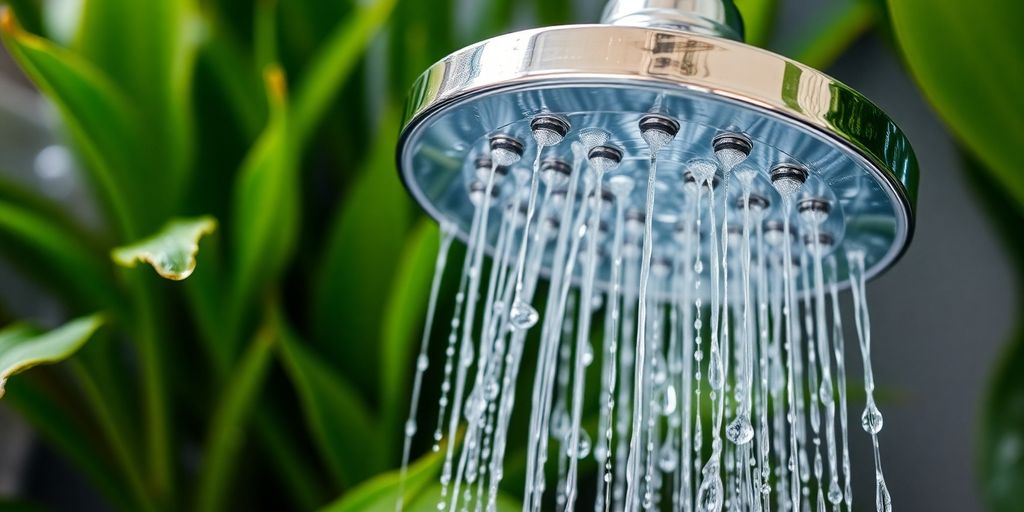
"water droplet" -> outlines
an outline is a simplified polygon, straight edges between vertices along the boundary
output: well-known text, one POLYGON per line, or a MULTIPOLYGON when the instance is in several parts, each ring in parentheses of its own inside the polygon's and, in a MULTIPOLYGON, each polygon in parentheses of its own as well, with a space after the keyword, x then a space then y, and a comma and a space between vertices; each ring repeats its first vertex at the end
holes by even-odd
POLYGON ((551 436, 556 439, 563 440, 570 433, 571 427, 571 420, 568 413, 563 406, 560 406, 552 412, 551 429, 551 436))
POLYGON ((576 450, 572 450, 571 447, 567 447, 566 455, 571 458, 582 459, 587 457, 590 453, 591 447, 591 443, 589 435, 586 431, 581 429, 579 432, 579 436, 576 450))
POLYGON ((843 493, 837 481, 833 479, 830 485, 828 493, 828 500, 834 505, 838 505, 842 501, 843 497, 843 493))
POLYGON ((670 442, 666 442, 660 450, 658 461, 659 468, 666 473, 670 473, 674 471, 678 464, 678 455, 674 445, 670 442))
POLYGON ((484 390, 484 395, 488 402, 493 401, 498 397, 500 391, 500 387, 496 379, 491 378, 485 383, 484 390))
POLYGON ((724 385, 724 372, 721 357, 718 350, 713 349, 711 353, 708 372, 709 385, 712 390, 720 390, 724 385))
POLYGON ((584 343, 582 349, 583 351, 581 355, 582 359, 582 363, 585 367, 589 367, 593 363, 594 357, 594 351, 592 345, 589 343, 584 343))
POLYGON ((480 394, 479 392, 474 392, 467 398, 464 409, 464 416, 469 423, 474 423, 481 418, 486 408, 486 402, 480 394))
POLYGON ((698 510, 701 512, 718 512, 722 510, 723 504, 723 486, 719 471, 717 462, 712 458, 707 464, 703 470, 703 481, 698 491, 697 498, 698 510))
POLYGON ((737 445, 744 445, 751 441, 754 435, 754 430, 748 418, 744 415, 739 415, 726 427, 726 437, 732 442, 737 445))
POLYGON ((539 313, 531 305, 517 299, 513 304, 510 313, 510 323, 513 329, 520 330, 526 330, 536 325, 539 319, 539 313))
POLYGON ((873 435, 878 433, 883 429, 884 420, 882 415, 873 401, 870 400, 864 411, 861 418, 863 429, 868 433, 873 435))
POLYGON ((411 437, 415 435, 417 429, 417 425, 415 421, 411 419, 406 421, 405 428, 405 434, 407 437, 411 437))
POLYGON ((425 354, 421 354, 417 359, 417 369, 421 372, 426 370, 429 366, 429 357, 425 354))

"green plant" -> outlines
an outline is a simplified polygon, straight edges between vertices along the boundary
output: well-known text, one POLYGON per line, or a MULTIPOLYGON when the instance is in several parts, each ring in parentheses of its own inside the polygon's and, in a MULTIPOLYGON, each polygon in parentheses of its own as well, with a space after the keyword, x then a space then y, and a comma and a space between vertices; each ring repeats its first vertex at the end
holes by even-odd
MULTIPOLYGON (((888 0, 894 31, 906 62, 925 95, 963 146, 968 175, 1018 266, 1017 290, 1024 289, 1024 253, 1022 249, 1020 228, 1024 215, 1024 175, 1021 171, 1018 152, 1024 143, 1024 81, 1024 37, 1020 30, 1020 20, 1024 18, 1024 5, 1010 0, 990 0, 986 2, 924 2, 916 0, 888 0)), ((1024 484, 1024 457, 1018 448, 1024 422, 1024 336, 1018 332, 1007 347, 993 378, 988 399, 983 409, 980 442, 981 484, 991 509, 1002 512, 1023 510, 1019 492, 1024 484)))
MULTIPOLYGON (((35 363, 59 361, 79 349, 72 361, 11 380, 7 398, 54 448, 73 462, 115 507, 132 510, 222 509, 226 506, 347 510, 391 510, 399 490, 395 473, 376 476, 396 465, 412 364, 437 242, 436 227, 417 213, 397 179, 392 162, 404 92, 419 71, 452 49, 507 28, 514 1, 487 1, 465 30, 455 30, 455 0, 256 0, 87 0, 74 35, 62 34, 48 26, 39 0, 7 0, 0 22, 3 44, 32 81, 57 107, 105 222, 103 229, 90 229, 33 193, 0 181, 0 254, 54 293, 74 321, 45 335, 24 326, 0 331, 0 379, 35 363), (198 464, 182 454, 199 451, 198 464)), ((878 0, 847 1, 787 53, 818 67, 826 66, 860 35, 885 19, 878 0)), ((405 500, 414 508, 431 509, 438 458, 427 455, 411 469, 405 500)), ((770 41, 775 0, 736 0, 754 44, 770 41)), ((573 0, 535 0, 541 24, 574 21, 573 0)), ((897 29, 902 21, 892 0, 897 29)))

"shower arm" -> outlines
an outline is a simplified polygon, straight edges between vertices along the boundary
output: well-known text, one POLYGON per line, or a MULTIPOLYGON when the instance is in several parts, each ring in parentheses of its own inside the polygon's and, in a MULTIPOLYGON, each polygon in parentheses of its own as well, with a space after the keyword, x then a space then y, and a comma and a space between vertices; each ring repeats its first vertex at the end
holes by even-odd
POLYGON ((739 13, 732 0, 609 0, 600 21, 606 24, 666 28, 700 34, 721 37, 738 41, 743 41, 743 24, 739 13))

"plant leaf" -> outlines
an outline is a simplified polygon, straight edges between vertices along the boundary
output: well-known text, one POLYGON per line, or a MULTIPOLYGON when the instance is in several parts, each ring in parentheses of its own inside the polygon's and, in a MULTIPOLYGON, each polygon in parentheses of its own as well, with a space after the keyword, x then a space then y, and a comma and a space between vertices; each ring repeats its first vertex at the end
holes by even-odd
MULTIPOLYGON (((441 486, 437 484, 422 491, 413 503, 403 509, 409 512, 433 512, 437 510, 437 506, 441 495, 441 486)), ((523 508, 522 504, 499 492, 495 501, 495 506, 494 510, 498 512, 520 512, 523 508)), ((467 505, 467 509, 474 509, 475 505, 475 501, 470 501, 467 505)), ((464 502, 460 500, 460 504, 464 502)))
POLYGON ((154 192, 146 195, 152 202, 146 203, 163 217, 170 215, 188 181, 192 154, 191 86, 200 34, 195 0, 147 0, 143 2, 118 0, 88 0, 84 6, 81 24, 74 49, 106 74, 121 87, 141 117, 147 129, 146 136, 131 141, 143 144, 138 148, 145 159, 136 162, 132 172, 140 174, 144 164, 146 181, 144 185, 154 192))
POLYGON ((287 372, 298 393, 307 425, 330 472, 340 487, 351 485, 384 469, 384 453, 382 433, 372 422, 372 415, 353 388, 342 379, 338 371, 325 364, 324 359, 313 353, 286 326, 282 326, 280 352, 287 372))
POLYGON ((110 267, 99 257, 96 249, 78 233, 71 231, 68 226, 37 210, 9 202, 0 192, 0 243, 2 243, 4 256, 9 257, 34 276, 37 280, 87 306, 122 311, 127 307, 116 286, 110 267))
POLYGON ((41 385, 39 380, 33 377, 37 372, 11 382, 4 401, 15 408, 20 416, 30 423, 36 433, 58 452, 72 462, 77 469, 83 472, 102 494, 114 504, 125 510, 152 510, 128 488, 127 482, 111 465, 100 448, 102 444, 94 437, 90 436, 91 426, 70 411, 75 408, 68 403, 70 393, 67 389, 41 385))
POLYGON ((196 268, 196 255, 199 249, 199 241, 204 235, 213 234, 217 225, 216 220, 208 216, 191 219, 175 219, 167 223, 164 228, 154 235, 130 245, 116 248, 111 253, 114 261, 119 265, 132 269, 140 262, 149 264, 160 276, 170 280, 179 281, 188 278, 196 268))
POLYGON ((57 105, 86 162, 90 177, 103 199, 100 203, 108 207, 107 213, 125 235, 132 237, 138 235, 138 226, 144 226, 154 213, 146 205, 146 196, 143 190, 144 175, 133 165, 144 160, 136 152, 141 145, 138 140, 144 132, 127 98, 106 75, 82 58, 46 40, 18 28, 9 9, 0 6, 0 36, 11 55, 40 90, 57 105))
POLYGON ((301 151, 327 110, 328 106, 342 86, 350 71, 362 56, 368 44, 386 22, 398 0, 372 0, 370 4, 360 5, 355 12, 347 16, 331 33, 310 62, 296 90, 293 114, 294 120, 293 138, 297 151, 301 151))
POLYGON ((17 325, 0 330, 0 399, 3 396, 7 379, 36 365, 56 363, 68 358, 83 345, 104 322, 102 316, 95 315, 75 320, 61 327, 45 333, 24 325, 17 325))
POLYGON ((1020 28, 1024 16, 1024 4, 1016 0, 996 0, 981 2, 937 2, 926 0, 889 0, 889 9, 898 44, 919 86, 951 130, 1011 194, 1020 208, 1024 211, 1024 174, 1020 170, 1019 149, 1024 143, 1024 81, 1024 33, 1020 28))
MULTIPOLYGON (((402 424, 403 406, 408 398, 410 367, 421 338, 422 320, 428 297, 434 271, 434 264, 439 242, 439 230, 434 222, 424 219, 414 228, 402 253, 402 260, 397 267, 386 304, 382 329, 380 363, 380 382, 383 424, 394 427, 402 424)), ((390 436, 400 436, 399 432, 393 431, 390 436)))
POLYGON ((733 0, 742 15, 744 23, 745 40, 749 44, 765 48, 771 38, 778 6, 778 0, 733 0))
POLYGON ((234 192, 234 213, 232 221, 234 280, 228 323, 228 341, 233 346, 237 344, 243 316, 257 294, 268 284, 276 279, 293 251, 298 229, 299 217, 297 167, 288 137, 288 122, 285 77, 278 67, 271 67, 264 73, 270 111, 266 128, 248 154, 238 177, 234 192))
POLYGON ((249 421, 269 370, 277 334, 273 327, 268 325, 259 331, 224 388, 223 395, 211 421, 198 488, 197 510, 222 510, 235 467, 235 460, 242 445, 249 421))
POLYGON ((785 54, 806 65, 818 69, 826 69, 862 35, 871 29, 878 20, 878 8, 872 3, 866 0, 851 0, 837 5, 825 16, 822 22, 814 25, 813 29, 789 50, 785 54))
MULTIPOLYGON (((320 512, 389 512, 395 510, 402 486, 400 471, 393 471, 378 476, 353 489, 340 499, 323 508, 320 512)), ((430 485, 439 472, 444 458, 444 450, 424 456, 409 466, 404 485, 404 504, 409 505, 416 501, 426 487, 430 485)), ((436 511, 436 498, 431 503, 431 510, 436 511)))
MULTIPOLYGON (((982 409, 980 425, 979 461, 983 492, 990 509, 995 512, 1015 512, 1020 510, 1020 490, 1024 483, 1024 453, 1019 448, 1024 440, 1021 427, 1024 423, 1024 332, 1024 325, 1018 324, 1014 335, 1006 344, 993 371, 982 409)), ((1017 265, 1016 277, 1018 294, 1024 289, 1024 239, 1020 235, 1020 227, 1024 220, 1024 213, 1018 208, 1006 208, 1007 203, 1014 202, 1008 190, 999 184, 993 174, 984 171, 975 159, 965 158, 965 174, 1007 250, 1017 265)))

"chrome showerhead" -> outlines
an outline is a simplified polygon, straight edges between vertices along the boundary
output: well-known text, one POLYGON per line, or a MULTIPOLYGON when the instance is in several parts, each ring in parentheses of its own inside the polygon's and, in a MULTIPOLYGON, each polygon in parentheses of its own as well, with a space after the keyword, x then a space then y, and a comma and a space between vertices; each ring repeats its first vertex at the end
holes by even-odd
MULTIPOLYGON (((455 52, 428 69, 417 82, 410 97, 398 155, 400 174, 413 196, 435 219, 452 222, 467 234, 474 209, 466 199, 464 180, 472 179, 475 159, 485 156, 501 160, 500 165, 511 165, 518 154, 527 162, 539 154, 573 163, 572 141, 587 144, 598 132, 622 152, 622 162, 614 172, 628 174, 641 184, 647 172, 648 145, 644 139, 644 129, 674 132, 658 155, 667 192, 658 201, 659 212, 684 211, 685 196, 674 192, 683 186, 685 163, 694 158, 717 158, 720 168, 739 163, 758 172, 754 190, 780 206, 782 197, 769 185, 783 168, 788 187, 795 169, 805 170, 804 185, 794 192, 794 204, 807 197, 831 197, 830 221, 846 226, 838 246, 863 250, 869 279, 894 263, 908 245, 912 234, 918 169, 916 159, 904 134, 882 110, 853 90, 822 73, 791 60, 738 42, 741 30, 733 9, 716 0, 624 0, 612 2, 605 11, 604 24, 550 27, 502 35, 455 52)), ((670 239, 672 225, 655 225, 656 237, 670 239)), ((631 198, 635 205, 642 205, 644 191, 641 186, 631 198)), ((780 208, 772 208, 766 222, 785 214, 780 208)), ((609 267, 603 265, 597 279, 607 282, 609 267)), ((839 281, 846 281, 850 271, 842 264, 839 281)))
MULTIPOLYGON (((538 336, 524 494, 524 511, 543 509, 548 442, 556 443, 567 475, 555 491, 561 507, 571 510, 577 498, 578 460, 592 453, 601 467, 594 510, 651 508, 661 485, 672 485, 672 510, 720 511, 726 498, 740 510, 799 509, 801 500, 810 500, 808 460, 816 460, 816 501, 852 507, 848 458, 838 470, 834 414, 847 408, 845 391, 835 407, 832 387, 844 389, 843 357, 838 288, 852 288, 868 398, 871 436, 878 435, 870 362, 870 331, 863 282, 893 265, 908 246, 913 230, 918 166, 907 138, 883 111, 852 89, 800 63, 742 43, 742 24, 731 0, 612 0, 600 24, 550 27, 502 35, 452 53, 422 74, 410 94, 397 155, 401 178, 418 203, 445 227, 444 236, 465 238, 468 248, 447 347, 439 417, 449 417, 439 510, 458 510, 459 501, 485 498, 459 488, 489 471, 491 500, 503 475, 503 452, 526 336, 538 336), (581 418, 587 369, 601 353, 601 418, 593 448, 581 418), (633 400, 612 449, 615 397, 633 400), (591 316, 604 309, 603 348, 592 347, 591 316), (714 425, 701 423, 701 382, 714 410, 714 425), (453 445, 464 415, 467 423, 457 465, 453 445), (550 277, 545 300, 537 290, 540 276, 550 277), (828 471, 823 471, 821 446, 827 446, 828 471), (485 251, 492 256, 491 266, 481 265, 485 251), (731 497, 724 497, 723 472, 731 497), (616 364, 626 372, 616 381, 616 364), (466 381, 473 366, 477 380, 466 381)), ((891 503, 879 468, 875 473, 880 502, 891 503)), ((434 434, 435 451, 445 436, 440 425, 434 434)), ((845 459, 846 412, 841 417, 845 459)))

